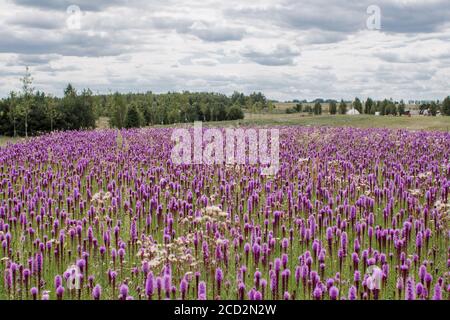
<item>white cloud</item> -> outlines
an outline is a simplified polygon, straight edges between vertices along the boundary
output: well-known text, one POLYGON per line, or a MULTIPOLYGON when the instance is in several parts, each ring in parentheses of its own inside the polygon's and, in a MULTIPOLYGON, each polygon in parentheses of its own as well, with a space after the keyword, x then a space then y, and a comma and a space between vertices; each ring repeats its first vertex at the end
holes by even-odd
POLYGON ((254 2, 207 0, 154 0, 74 1, 82 11, 80 30, 70 30, 67 26, 67 6, 75 3, 68 0, 59 1, 9 0, 0 3, 0 95, 4 96, 11 90, 19 88, 19 78, 26 64, 31 66, 36 88, 60 95, 68 81, 79 87, 89 87, 96 91, 151 91, 159 92, 179 90, 231 92, 237 90, 248 92, 260 90, 275 99, 351 98, 355 96, 382 98, 440 98, 449 94, 447 81, 450 71, 450 25, 447 21, 450 14, 450 2, 446 0, 378 0, 381 11, 381 31, 366 30, 367 8, 374 1, 318 0, 266 0, 254 2))

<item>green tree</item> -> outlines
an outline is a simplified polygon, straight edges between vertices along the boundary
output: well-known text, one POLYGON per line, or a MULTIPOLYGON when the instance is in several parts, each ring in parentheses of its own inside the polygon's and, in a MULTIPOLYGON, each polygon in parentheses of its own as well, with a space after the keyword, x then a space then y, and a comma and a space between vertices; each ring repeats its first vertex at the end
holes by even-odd
POLYGON ((430 105, 429 111, 432 116, 436 116, 437 114, 438 108, 439 108, 436 102, 432 101, 430 105))
POLYGON ((19 111, 17 105, 17 96, 15 92, 11 92, 10 95, 10 99, 9 118, 13 125, 13 136, 16 137, 17 135, 17 129, 16 127, 17 119, 19 115, 19 111))
POLYGON ((57 104, 54 98, 50 96, 48 96, 46 100, 46 113, 50 121, 50 131, 53 131, 54 128, 54 124, 57 117, 57 104))
POLYGON ((83 90, 80 95, 73 86, 69 83, 64 92, 64 96, 60 103, 60 113, 57 118, 57 126, 62 129, 68 129, 95 128, 95 116, 93 104, 92 92, 88 89, 83 90))
POLYGON ((275 106, 273 102, 271 101, 269 101, 267 107, 269 113, 272 113, 275 108, 275 106))
POLYGON ((301 103, 297 103, 295 106, 295 111, 299 113, 301 113, 303 108, 303 105, 301 103))
POLYGON ((392 115, 396 116, 397 114, 397 109, 396 105, 392 102, 390 101, 387 106, 386 109, 386 115, 392 115))
POLYGON ((319 115, 322 114, 322 105, 318 102, 316 102, 314 106, 314 113, 315 115, 319 115))
POLYGON ((405 113, 405 104, 403 100, 401 100, 398 106, 398 112, 400 116, 404 115, 405 113))
POLYGON ((46 132, 50 130, 50 119, 47 113, 47 99, 44 93, 38 91, 33 97, 33 103, 31 106, 28 119, 28 134, 34 135, 34 134, 42 132, 46 132))
POLYGON ((116 92, 110 101, 111 115, 110 122, 111 126, 118 128, 124 128, 127 114, 127 107, 124 100, 123 96, 120 93, 116 92))
POLYGON ((450 116, 450 96, 449 96, 445 98, 442 104, 442 114, 445 115, 450 116))
POLYGON ((430 105, 425 103, 422 103, 419 107, 419 108, 421 115, 424 111, 429 109, 430 107, 430 105))
POLYGON ((359 113, 363 113, 363 109, 362 104, 359 98, 356 97, 353 103, 353 108, 357 110, 359 113))
POLYGON ((335 101, 331 101, 329 104, 329 112, 331 115, 335 115, 337 112, 337 105, 335 101))
POLYGON ((92 96, 92 91, 89 89, 84 89, 81 94, 78 98, 77 104, 80 111, 79 123, 75 126, 78 128, 95 128, 95 122, 96 120, 94 106, 94 100, 92 96))
POLYGON ((135 104, 132 104, 128 109, 126 116, 125 127, 128 128, 138 128, 140 127, 142 122, 141 117, 142 117, 138 109, 135 104))
POLYGON ((345 115, 347 111, 347 106, 343 99, 342 99, 339 105, 339 113, 343 115, 345 115))
POLYGON ((375 114, 376 112, 380 112, 381 115, 381 103, 382 102, 378 101, 372 106, 371 114, 375 114))
POLYGON ((386 99, 384 99, 381 103, 380 108, 381 106, 380 111, 379 109, 381 115, 387 115, 388 113, 388 109, 390 101, 389 101, 386 99))
POLYGON ((307 114, 312 114, 313 112, 313 107, 312 109, 311 105, 305 105, 304 108, 304 112, 309 113, 307 114))
POLYGON ((227 119, 230 120, 235 120, 242 119, 244 118, 244 114, 242 108, 238 105, 232 105, 228 110, 227 115, 227 119))
POLYGON ((21 78, 22 86, 22 94, 20 106, 20 112, 23 117, 24 121, 25 131, 25 136, 28 137, 28 124, 29 114, 32 107, 33 99, 33 95, 34 89, 32 86, 33 79, 30 72, 29 68, 27 65, 25 74, 23 78, 21 78))
POLYGON ((373 107, 374 103, 372 99, 370 97, 368 98, 367 99, 365 103, 364 109, 364 113, 366 114, 371 114, 372 112, 373 107))

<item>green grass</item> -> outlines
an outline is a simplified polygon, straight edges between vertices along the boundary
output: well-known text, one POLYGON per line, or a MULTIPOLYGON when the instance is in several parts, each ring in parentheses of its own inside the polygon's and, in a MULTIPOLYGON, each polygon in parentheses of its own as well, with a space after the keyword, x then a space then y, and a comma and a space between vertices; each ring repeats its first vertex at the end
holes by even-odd
POLYGON ((221 123, 239 124, 274 125, 289 125, 312 126, 350 127, 367 128, 385 128, 398 129, 421 130, 437 130, 448 131, 450 128, 450 117, 441 116, 439 117, 414 116, 410 117, 404 116, 400 117, 388 116, 359 115, 355 116, 343 115, 326 115, 316 116, 301 114, 246 114, 244 120, 236 121, 226 121, 221 123))
MULTIPOLYGON (((267 126, 275 125, 304 126, 348 127, 367 128, 383 128, 396 129, 419 130, 431 130, 450 131, 450 117, 444 116, 435 117, 419 116, 413 116, 409 117, 405 116, 385 116, 363 115, 324 115, 316 116, 304 114, 284 114, 276 113, 272 114, 266 113, 255 114, 246 112, 244 120, 223 121, 202 123, 205 126, 211 126, 215 127, 222 126, 248 126, 252 125, 267 126)), ((154 127, 173 127, 180 126, 180 124, 174 124, 170 125, 157 125, 154 127)))
POLYGON ((100 129, 105 129, 110 127, 109 124, 109 118, 107 117, 99 117, 96 122, 96 127, 100 129))
POLYGON ((6 146, 9 143, 16 143, 24 139, 25 138, 18 137, 14 137, 0 136, 0 147, 6 146))

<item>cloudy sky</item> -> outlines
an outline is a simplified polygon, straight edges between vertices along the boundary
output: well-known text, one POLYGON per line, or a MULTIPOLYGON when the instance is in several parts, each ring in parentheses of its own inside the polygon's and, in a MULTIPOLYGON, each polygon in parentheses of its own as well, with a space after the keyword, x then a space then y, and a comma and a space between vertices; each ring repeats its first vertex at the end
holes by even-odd
POLYGON ((36 88, 59 96, 69 81, 78 88, 89 87, 95 92, 122 91, 215 91, 229 94, 236 90, 245 92, 262 91, 270 98, 282 100, 299 99, 364 97, 404 99, 441 99, 450 94, 450 0, 266 0, 260 1, 218 0, 0 0, 0 97, 20 88, 19 78, 23 75, 26 65, 30 66, 36 88), (376 28, 376 12, 367 9, 372 5, 380 7, 381 29, 376 28), (72 9, 79 7, 80 13, 72 9))

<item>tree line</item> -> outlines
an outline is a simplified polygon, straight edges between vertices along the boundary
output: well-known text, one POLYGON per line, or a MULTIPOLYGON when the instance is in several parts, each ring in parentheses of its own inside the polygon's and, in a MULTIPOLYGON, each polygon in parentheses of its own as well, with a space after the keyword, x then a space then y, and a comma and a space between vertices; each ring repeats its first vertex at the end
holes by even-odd
MULTIPOLYGON (((363 102, 358 97, 352 102, 348 103, 343 100, 339 102, 335 100, 330 100, 326 102, 329 104, 328 112, 333 115, 338 114, 346 114, 348 110, 352 108, 356 110, 361 114, 365 114, 394 115, 394 116, 407 114, 406 105, 403 100, 399 102, 386 99, 379 101, 375 101, 370 98, 363 102)), ((420 114, 424 114, 425 110, 430 115, 435 116, 439 113, 443 115, 450 116, 450 96, 444 99, 442 103, 433 101, 428 103, 424 103, 419 106, 420 114)), ((299 102, 297 99, 294 107, 286 109, 286 113, 293 113, 306 112, 312 114, 318 115, 322 114, 322 102, 316 100, 313 106, 299 102)))
POLYGON ((0 135, 17 136, 27 136, 57 130, 86 129, 94 128, 99 117, 107 117, 111 127, 122 128, 139 127, 158 124, 163 125, 186 122, 236 120, 244 118, 244 109, 261 111, 270 108, 271 104, 262 93, 254 93, 247 95, 237 92, 230 96, 218 93, 169 92, 164 94, 155 94, 150 91, 145 93, 116 93, 94 95, 91 90, 85 89, 78 91, 70 84, 65 88, 63 97, 56 97, 34 89, 32 85, 33 79, 27 67, 24 77, 21 79, 22 87, 21 92, 11 92, 7 97, 0 100, 0 135))

